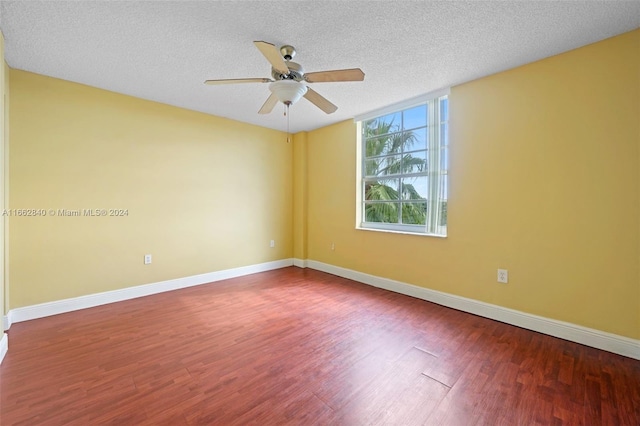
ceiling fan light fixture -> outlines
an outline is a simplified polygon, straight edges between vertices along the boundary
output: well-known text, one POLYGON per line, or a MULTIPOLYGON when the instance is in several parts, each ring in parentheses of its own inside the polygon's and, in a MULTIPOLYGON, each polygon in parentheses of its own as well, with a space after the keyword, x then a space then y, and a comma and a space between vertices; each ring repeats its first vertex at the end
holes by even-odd
POLYGON ((269 89, 284 105, 291 105, 298 101, 301 97, 305 95, 307 91, 307 86, 295 80, 281 80, 273 82, 269 85, 269 89))

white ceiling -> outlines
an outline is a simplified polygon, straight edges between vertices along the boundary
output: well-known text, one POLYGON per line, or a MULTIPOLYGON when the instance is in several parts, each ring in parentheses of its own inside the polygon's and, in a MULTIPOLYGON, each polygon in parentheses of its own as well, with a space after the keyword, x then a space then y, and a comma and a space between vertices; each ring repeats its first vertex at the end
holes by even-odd
POLYGON ((640 27, 640 1, 502 2, 452 1, 438 2, 416 1, 229 1, 2 1, 0 5, 0 27, 5 37, 6 61, 12 67, 130 95, 284 131, 287 124, 280 104, 267 116, 256 114, 269 94, 267 83, 206 87, 205 79, 256 77, 270 77, 270 66, 251 41, 262 40, 278 45, 292 44, 299 52, 294 60, 302 64, 307 72, 358 67, 366 73, 365 82, 317 83, 311 86, 339 107, 337 113, 326 115, 303 98, 290 109, 291 131, 311 130, 431 91, 471 80, 569 50, 640 27))

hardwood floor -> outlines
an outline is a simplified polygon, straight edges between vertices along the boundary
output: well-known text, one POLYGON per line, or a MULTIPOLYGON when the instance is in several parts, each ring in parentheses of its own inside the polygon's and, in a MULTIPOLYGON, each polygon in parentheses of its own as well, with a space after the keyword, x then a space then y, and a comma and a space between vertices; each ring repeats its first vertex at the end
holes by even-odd
POLYGON ((640 362, 311 270, 293 267, 16 324, 10 330, 10 349, 0 369, 0 423, 4 425, 178 425, 311 424, 324 425, 578 425, 583 424, 640 425, 640 362))

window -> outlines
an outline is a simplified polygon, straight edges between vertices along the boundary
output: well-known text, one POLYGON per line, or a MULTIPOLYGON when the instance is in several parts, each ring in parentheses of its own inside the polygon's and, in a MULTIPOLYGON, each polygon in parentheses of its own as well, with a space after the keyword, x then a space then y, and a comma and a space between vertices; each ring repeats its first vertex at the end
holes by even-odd
POLYGON ((447 214, 448 132, 448 91, 426 96, 356 118, 360 134, 358 209, 357 227, 363 229, 375 229, 441 236, 447 235, 447 214))

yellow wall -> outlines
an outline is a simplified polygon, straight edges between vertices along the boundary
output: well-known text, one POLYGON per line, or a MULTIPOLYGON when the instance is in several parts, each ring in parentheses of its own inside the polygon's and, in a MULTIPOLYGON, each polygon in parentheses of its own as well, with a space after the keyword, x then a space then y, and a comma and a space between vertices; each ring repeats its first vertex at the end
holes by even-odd
POLYGON ((292 144, 288 144, 284 133, 138 99, 56 79, 11 69, 10 209, 128 209, 127 217, 10 217, 10 307, 15 308, 39 303, 292 257, 292 144), (143 255, 153 254, 153 264, 143 265, 143 255), (276 248, 269 248, 269 239, 275 239, 276 248))
POLYGON ((308 258, 339 266, 633 338, 640 338, 640 29, 636 31, 450 89, 451 136, 449 220, 447 239, 355 230, 355 188, 356 128, 350 121, 313 131, 308 134, 308 258), (509 269, 509 284, 496 284, 496 268, 509 269))
MULTIPOLYGON (((0 146, 3 151, 3 157, 0 166, 2 169, 0 185, 0 189, 4 195, 0 197, 0 201, 3 211, 9 204, 9 160, 10 116, 10 69, 5 61, 3 65, 4 71, 4 133, 3 131, 4 141, 0 146)), ((4 258, 0 257, 0 262, 3 272, 0 276, 4 284, 4 303, 0 304, 0 311, 4 309, 5 313, 9 311, 9 300, 10 296, 9 281, 9 241, 8 243, 9 230, 8 223, 9 219, 6 215, 0 222, 3 231, 3 235, 2 239, 4 243, 2 247, 4 258)))
POLYGON ((307 259, 307 217, 308 213, 307 204, 307 196, 308 192, 307 187, 307 132, 299 132, 292 137, 293 143, 293 173, 295 177, 293 184, 293 254, 296 259, 307 259))
MULTIPOLYGON (((5 147, 6 141, 8 120, 6 118, 6 113, 8 110, 8 68, 5 63, 4 58, 4 37, 0 31, 0 127, 0 213, 5 209, 5 147)), ((0 240, 2 243, 0 246, 0 315, 6 314, 5 307, 5 247, 4 243, 5 239, 5 219, 0 216, 0 240)))

